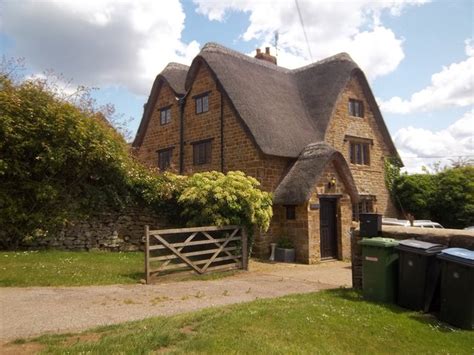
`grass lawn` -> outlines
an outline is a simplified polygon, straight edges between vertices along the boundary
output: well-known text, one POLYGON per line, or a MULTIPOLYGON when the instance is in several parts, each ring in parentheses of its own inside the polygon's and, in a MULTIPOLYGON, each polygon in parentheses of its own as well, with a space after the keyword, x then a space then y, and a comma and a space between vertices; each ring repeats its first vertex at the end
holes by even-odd
POLYGON ((142 252, 74 252, 46 250, 42 251, 0 252, 0 286, 15 286, 19 287, 34 286, 73 286, 138 283, 143 277, 144 263, 142 252))
POLYGON ((360 294, 347 288, 310 294, 289 296, 270 300, 258 300, 251 303, 211 309, 179 316, 155 318, 100 328, 77 334, 43 336, 33 340, 19 340, 15 341, 18 350, 29 347, 48 353, 92 353, 97 354, 118 353, 139 354, 155 352, 166 353, 260 353, 289 354, 304 353, 343 354, 409 354, 432 353, 474 354, 474 332, 456 330, 438 322, 431 316, 407 311, 395 306, 369 303, 362 300, 360 294))
MULTIPOLYGON (((79 251, 75 252, 51 250, 38 251, 0 252, 0 287, 58 286, 76 286, 122 284, 131 284, 140 282, 144 277, 144 252, 105 252, 97 251, 93 252, 79 251)), ((198 280, 210 280, 222 278, 232 275, 239 271, 230 271, 201 275, 186 273, 177 273, 165 276, 161 276, 161 280, 177 281, 198 280)))

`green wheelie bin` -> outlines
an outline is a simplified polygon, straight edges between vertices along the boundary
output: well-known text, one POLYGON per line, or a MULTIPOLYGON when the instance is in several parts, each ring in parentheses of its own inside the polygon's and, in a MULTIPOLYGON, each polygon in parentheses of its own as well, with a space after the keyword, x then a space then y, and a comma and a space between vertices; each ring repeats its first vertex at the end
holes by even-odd
POLYGON ((377 238, 365 238, 358 242, 362 247, 362 277, 363 295, 365 299, 380 302, 394 302, 396 297, 397 287, 398 254, 395 248, 398 244, 396 240, 389 238, 375 237, 377 238))
POLYGON ((460 328, 470 330, 474 329, 474 251, 460 248, 449 248, 444 250, 436 257, 442 261, 441 282, 441 302, 439 319, 460 328))

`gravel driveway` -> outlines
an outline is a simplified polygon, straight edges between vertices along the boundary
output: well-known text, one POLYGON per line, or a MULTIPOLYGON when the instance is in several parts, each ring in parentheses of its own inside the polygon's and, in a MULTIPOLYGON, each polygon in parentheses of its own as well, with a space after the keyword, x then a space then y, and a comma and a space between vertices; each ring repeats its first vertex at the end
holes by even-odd
POLYGON ((61 287, 0 288, 1 317, 0 332, 0 340, 4 341, 48 333, 57 333, 78 331, 97 326, 106 325, 156 316, 169 315, 193 311, 204 308, 250 301, 260 298, 271 298, 296 293, 305 293, 351 285, 351 272, 349 263, 339 262, 330 262, 317 265, 271 264, 252 261, 248 272, 239 272, 234 275, 217 280, 201 281, 168 281, 152 285, 128 285, 61 287))

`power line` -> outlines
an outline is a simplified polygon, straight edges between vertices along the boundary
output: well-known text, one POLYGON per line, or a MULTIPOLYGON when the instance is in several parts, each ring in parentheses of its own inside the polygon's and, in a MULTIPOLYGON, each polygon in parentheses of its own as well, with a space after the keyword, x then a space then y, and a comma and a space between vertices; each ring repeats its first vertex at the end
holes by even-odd
POLYGON ((295 0, 296 7, 298 12, 299 18, 303 31, 305 39, 310 57, 311 61, 313 61, 313 58, 307 35, 302 17, 298 2, 298 0, 295 0))

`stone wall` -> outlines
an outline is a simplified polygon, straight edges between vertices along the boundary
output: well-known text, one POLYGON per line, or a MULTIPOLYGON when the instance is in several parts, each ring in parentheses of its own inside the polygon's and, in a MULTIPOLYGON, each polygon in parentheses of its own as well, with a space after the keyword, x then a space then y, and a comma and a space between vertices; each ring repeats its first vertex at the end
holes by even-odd
MULTIPOLYGON (((411 227, 383 226, 382 236, 399 240, 412 239, 445 245, 449 247, 456 247, 474 250, 474 232, 470 231, 454 229, 430 229, 411 227)), ((361 247, 358 243, 361 239, 359 234, 359 230, 355 230, 351 239, 352 249, 352 279, 353 287, 360 290, 362 287, 362 252, 361 247)))
POLYGON ((129 251, 142 250, 144 245, 144 226, 149 225, 150 229, 157 229, 166 226, 165 220, 153 212, 144 209, 136 208, 129 208, 120 212, 111 212, 98 214, 87 219, 77 221, 69 225, 57 234, 39 239, 24 246, 24 247, 33 249, 40 248, 49 248, 65 250, 93 250, 97 249, 115 251, 129 251))

